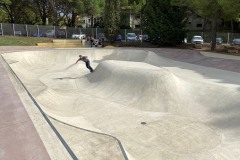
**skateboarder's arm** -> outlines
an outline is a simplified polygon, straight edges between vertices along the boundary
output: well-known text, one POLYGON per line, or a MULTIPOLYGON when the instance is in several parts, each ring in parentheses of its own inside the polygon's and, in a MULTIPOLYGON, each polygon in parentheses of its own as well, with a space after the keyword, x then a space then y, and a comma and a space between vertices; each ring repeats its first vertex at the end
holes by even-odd
POLYGON ((81 58, 80 58, 76 61, 77 64, 79 60, 80 62, 81 58))

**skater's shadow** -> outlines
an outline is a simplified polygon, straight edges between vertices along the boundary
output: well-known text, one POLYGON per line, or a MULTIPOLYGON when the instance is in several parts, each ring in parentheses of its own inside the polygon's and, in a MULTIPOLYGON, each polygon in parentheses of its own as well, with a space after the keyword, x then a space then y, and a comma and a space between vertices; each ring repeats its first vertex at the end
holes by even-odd
POLYGON ((75 63, 65 68, 64 70, 68 70, 69 69, 75 65, 75 63))
POLYGON ((59 80, 73 79, 82 79, 86 76, 81 76, 83 77, 65 77, 53 78, 59 80))

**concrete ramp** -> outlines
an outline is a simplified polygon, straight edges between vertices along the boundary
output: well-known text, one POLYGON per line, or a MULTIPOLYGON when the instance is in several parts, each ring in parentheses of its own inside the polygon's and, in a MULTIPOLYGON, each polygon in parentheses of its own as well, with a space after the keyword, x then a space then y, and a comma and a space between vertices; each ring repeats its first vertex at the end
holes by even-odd
POLYGON ((37 102, 49 117, 67 143, 79 159, 111 159, 162 160, 239 160, 240 154, 240 74, 176 61, 161 57, 152 52, 141 50, 113 49, 78 49, 64 50, 56 49, 47 51, 33 51, 6 53, 3 57, 21 80, 37 102), (79 54, 88 56, 95 71, 91 74, 83 62, 75 64, 79 54))

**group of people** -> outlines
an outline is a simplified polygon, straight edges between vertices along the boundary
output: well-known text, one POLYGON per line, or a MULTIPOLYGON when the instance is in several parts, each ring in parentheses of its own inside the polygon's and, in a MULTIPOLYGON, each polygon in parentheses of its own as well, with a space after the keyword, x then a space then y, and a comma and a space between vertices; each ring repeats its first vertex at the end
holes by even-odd
POLYGON ((87 43, 90 44, 91 47, 93 47, 94 43, 94 37, 92 36, 88 36, 87 39, 87 43))
POLYGON ((98 47, 100 45, 102 45, 103 39, 99 38, 100 39, 95 40, 93 36, 88 36, 86 40, 88 45, 92 46, 91 47, 95 46, 98 47))

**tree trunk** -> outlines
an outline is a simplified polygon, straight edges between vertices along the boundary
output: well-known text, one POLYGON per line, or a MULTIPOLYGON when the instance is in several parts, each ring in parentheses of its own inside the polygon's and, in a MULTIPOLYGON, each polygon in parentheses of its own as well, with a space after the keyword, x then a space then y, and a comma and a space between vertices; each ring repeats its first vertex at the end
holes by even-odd
POLYGON ((71 24, 70 25, 71 27, 75 27, 76 15, 75 13, 72 13, 71 24))
POLYGON ((94 22, 93 24, 94 17, 93 19, 93 15, 91 15, 91 28, 93 28, 94 22))
POLYGON ((233 20, 231 20, 231 30, 232 34, 234 30, 233 24, 233 20))
POLYGON ((215 18, 213 19, 212 28, 212 38, 211 36, 212 40, 211 47, 211 51, 215 51, 216 45, 216 28, 217 18, 215 18))
POLYGON ((3 6, 7 12, 10 19, 10 23, 15 23, 15 21, 13 15, 13 14, 9 6, 7 6, 4 2, 3 6))
POLYGON ((207 25, 209 21, 209 19, 208 18, 204 18, 204 20, 202 32, 205 32, 206 30, 207 25))
POLYGON ((42 16, 41 18, 42 20, 42 25, 46 25, 46 19, 47 17, 46 16, 42 16))

